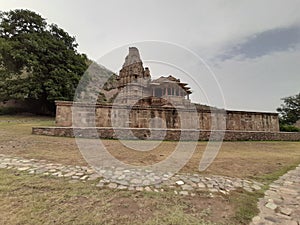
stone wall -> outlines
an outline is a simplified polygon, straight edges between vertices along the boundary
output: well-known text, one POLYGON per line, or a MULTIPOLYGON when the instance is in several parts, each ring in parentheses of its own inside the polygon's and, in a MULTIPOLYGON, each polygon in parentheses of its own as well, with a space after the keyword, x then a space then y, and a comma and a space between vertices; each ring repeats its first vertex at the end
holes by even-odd
POLYGON ((131 108, 125 105, 114 106, 106 104, 107 105, 98 104, 94 107, 87 104, 76 104, 76 115, 74 115, 74 125, 72 122, 72 112, 73 102, 68 102, 56 101, 56 126, 61 127, 69 127, 73 125, 75 127, 117 127, 140 128, 150 128, 148 127, 175 129, 225 130, 250 131, 262 131, 275 132, 279 131, 278 115, 275 113, 251 112, 241 111, 227 111, 214 109, 212 112, 206 109, 199 109, 196 111, 190 108, 175 109, 171 108, 153 107, 135 106, 131 108), (198 123, 194 122, 196 117, 198 119, 198 123), (162 120, 157 119, 150 121, 154 118, 161 118, 162 120), (91 120, 95 117, 95 121, 91 120), (166 121, 165 123, 161 121, 166 121))
MULTIPOLYGON (((157 129, 152 132, 152 136, 149 129, 141 128, 131 128, 127 129, 123 128, 114 128, 109 127, 97 128, 76 128, 74 129, 70 127, 35 127, 32 129, 32 133, 38 135, 58 136, 69 137, 74 137, 75 131, 77 137, 112 139, 128 139, 128 133, 131 132, 134 134, 134 138, 129 139, 150 139, 154 140, 161 139, 159 137, 163 137, 163 140, 171 140, 175 141, 182 140, 193 140, 206 141, 210 139, 211 135, 220 141, 219 137, 224 134, 222 131, 215 131, 213 132, 205 130, 198 131, 194 130, 169 129, 167 130, 161 129, 157 129)), ((300 141, 300 132, 276 132, 242 131, 228 131, 225 130, 224 141, 300 141)))

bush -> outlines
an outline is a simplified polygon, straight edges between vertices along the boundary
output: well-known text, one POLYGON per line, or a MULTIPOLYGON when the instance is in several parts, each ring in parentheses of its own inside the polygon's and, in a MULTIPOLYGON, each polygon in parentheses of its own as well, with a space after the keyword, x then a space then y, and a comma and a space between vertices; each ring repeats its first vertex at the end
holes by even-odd
POLYGON ((13 115, 21 113, 25 113, 28 112, 24 109, 15 107, 0 107, 0 115, 13 115))
POLYGON ((292 125, 282 124, 280 124, 280 131, 289 132, 300 132, 300 128, 296 127, 292 125))

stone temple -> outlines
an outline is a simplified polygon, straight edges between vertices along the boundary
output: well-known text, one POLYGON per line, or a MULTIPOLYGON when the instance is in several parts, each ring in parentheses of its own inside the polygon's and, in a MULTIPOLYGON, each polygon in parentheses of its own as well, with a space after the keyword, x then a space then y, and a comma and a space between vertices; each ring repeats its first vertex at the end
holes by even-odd
POLYGON ((124 63, 116 79, 114 88, 115 98, 110 102, 102 102, 95 104, 91 104, 84 102, 78 102, 56 101, 56 127, 33 128, 33 133, 60 136, 74 136, 74 130, 76 127, 76 134, 80 133, 80 137, 120 138, 156 139, 153 131, 159 132, 159 138, 163 132, 165 140, 179 140, 181 135, 185 133, 185 139, 193 139, 196 133, 197 140, 209 140, 212 133, 225 132, 224 140, 300 140, 299 134, 288 134, 279 132, 279 122, 277 113, 238 111, 219 109, 199 104, 195 104, 191 102, 189 97, 192 92, 189 85, 171 75, 166 76, 162 76, 157 79, 152 79, 149 68, 144 67, 137 47, 130 47, 124 63), (128 133, 134 134, 128 137, 128 133))
POLYGON ((140 57, 139 50, 135 47, 129 47, 129 53, 126 57, 122 68, 119 73, 118 82, 118 91, 119 89, 118 103, 122 104, 133 103, 133 104, 140 100, 143 101, 138 103, 141 104, 151 106, 159 106, 163 107, 168 106, 172 102, 173 104, 187 106, 190 104, 189 96, 191 93, 190 88, 184 83, 172 76, 165 77, 161 76, 159 79, 151 80, 151 76, 150 71, 148 67, 143 68, 143 63, 140 57))

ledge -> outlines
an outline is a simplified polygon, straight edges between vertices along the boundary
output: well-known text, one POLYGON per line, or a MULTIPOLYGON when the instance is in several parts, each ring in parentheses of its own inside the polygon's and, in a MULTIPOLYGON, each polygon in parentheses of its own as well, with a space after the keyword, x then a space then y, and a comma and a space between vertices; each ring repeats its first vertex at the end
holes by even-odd
POLYGON ((175 141, 184 140, 189 141, 193 140, 204 141, 213 140, 217 141, 222 140, 222 136, 224 135, 223 141, 300 141, 300 132, 275 132, 253 131, 230 131, 228 130, 224 131, 220 130, 212 131, 207 130, 171 129, 155 129, 139 128, 124 128, 98 127, 94 128, 90 127, 32 127, 32 134, 39 135, 70 137, 75 137, 90 138, 113 139, 130 139, 153 140, 162 140, 175 141))

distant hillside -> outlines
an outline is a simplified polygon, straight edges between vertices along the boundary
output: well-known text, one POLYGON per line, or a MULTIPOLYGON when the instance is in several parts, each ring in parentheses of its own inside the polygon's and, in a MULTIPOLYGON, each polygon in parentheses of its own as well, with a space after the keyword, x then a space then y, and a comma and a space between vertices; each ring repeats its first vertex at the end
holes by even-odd
POLYGON ((82 79, 80 87, 82 90, 80 94, 79 99, 86 101, 94 102, 96 98, 98 103, 102 103, 111 102, 113 97, 117 94, 118 90, 117 89, 117 75, 108 69, 103 66, 96 63, 97 62, 92 62, 89 67, 82 79))

